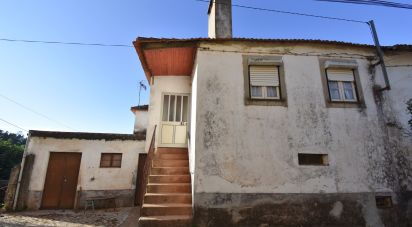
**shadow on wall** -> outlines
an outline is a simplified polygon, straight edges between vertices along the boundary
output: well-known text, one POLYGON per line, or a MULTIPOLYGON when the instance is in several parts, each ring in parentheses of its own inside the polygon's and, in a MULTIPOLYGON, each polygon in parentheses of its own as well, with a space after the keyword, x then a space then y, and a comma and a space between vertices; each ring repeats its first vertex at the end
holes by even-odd
POLYGON ((8 180, 0 180, 0 204, 3 204, 4 203, 5 193, 7 189, 8 180))

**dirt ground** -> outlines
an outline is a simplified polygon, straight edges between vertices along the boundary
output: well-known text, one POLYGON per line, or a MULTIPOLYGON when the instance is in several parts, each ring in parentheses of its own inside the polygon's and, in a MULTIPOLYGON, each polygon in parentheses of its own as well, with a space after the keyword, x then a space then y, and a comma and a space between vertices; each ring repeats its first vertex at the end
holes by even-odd
POLYGON ((137 226, 138 210, 137 208, 118 208, 114 211, 113 209, 101 210, 74 211, 70 210, 63 211, 61 210, 47 210, 6 213, 0 213, 0 227, 25 227, 50 226, 85 227, 105 226, 110 227, 114 227, 119 226, 123 227, 130 226, 137 226))

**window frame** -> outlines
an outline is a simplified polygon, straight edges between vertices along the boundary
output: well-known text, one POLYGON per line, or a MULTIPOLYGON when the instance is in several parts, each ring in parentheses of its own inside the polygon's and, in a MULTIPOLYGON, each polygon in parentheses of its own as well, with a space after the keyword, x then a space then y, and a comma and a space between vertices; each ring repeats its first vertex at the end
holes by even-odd
POLYGON ((359 75, 358 66, 357 62, 353 60, 345 60, 339 59, 339 60, 327 58, 323 59, 319 59, 321 80, 322 82, 324 95, 325 99, 325 103, 326 107, 333 108, 366 108, 363 96, 362 88, 359 75), (334 80, 328 80, 327 68, 338 68, 352 70, 354 78, 352 84, 352 88, 354 91, 355 100, 345 100, 344 95, 343 81, 337 81, 341 100, 332 100, 329 85, 329 81, 336 81, 334 80))
POLYGON ((287 98, 285 80, 285 76, 283 64, 282 57, 278 56, 261 56, 247 55, 243 55, 243 69, 244 77, 245 105, 251 105, 274 106, 287 106, 287 98), (274 86, 276 89, 278 97, 267 97, 267 91, 266 86, 257 86, 262 88, 262 97, 252 97, 251 85, 250 80, 250 66, 254 66, 254 65, 258 66, 262 65, 267 66, 273 66, 278 68, 279 86, 274 86))
POLYGON ((280 75, 280 69, 279 65, 264 65, 267 66, 273 66, 277 68, 278 74, 279 86, 255 86, 251 85, 250 68, 252 66, 259 66, 262 64, 248 64, 248 73, 249 87, 250 91, 249 96, 251 100, 257 99, 258 100, 281 100, 281 95, 280 90, 281 92, 280 75), (262 96, 260 97, 256 97, 252 95, 252 87, 261 87, 262 89, 262 96), (276 91, 276 97, 271 97, 267 96, 267 88, 270 87, 274 87, 276 91))
POLYGON ((100 166, 98 167, 103 168, 121 168, 122 164, 123 154, 121 153, 101 153, 100 162, 100 166), (103 166, 102 164, 103 156, 110 156, 110 165, 108 166, 103 166), (113 163, 113 159, 114 161, 113 157, 119 155, 120 157, 120 165, 118 166, 114 166, 113 163))
POLYGON ((252 93, 251 88, 250 92, 250 95, 251 99, 255 99, 272 100, 277 100, 281 99, 280 90, 280 86, 255 86, 251 85, 250 87, 261 87, 262 89, 262 95, 264 96, 259 97, 257 96, 253 96, 252 93), (273 97, 267 96, 267 88, 269 87, 274 87, 276 92, 276 95, 278 96, 273 97))
POLYGON ((350 102, 354 103, 358 102, 358 94, 356 85, 354 69, 350 69, 352 72, 354 78, 354 82, 346 81, 330 80, 329 78, 328 71, 327 73, 328 68, 326 68, 327 85, 330 99, 331 102, 350 102), (331 93, 330 89, 329 82, 335 82, 338 84, 338 88, 340 99, 334 99, 331 97, 331 93), (350 83, 352 87, 353 95, 355 99, 346 99, 345 96, 345 92, 344 83, 350 83))

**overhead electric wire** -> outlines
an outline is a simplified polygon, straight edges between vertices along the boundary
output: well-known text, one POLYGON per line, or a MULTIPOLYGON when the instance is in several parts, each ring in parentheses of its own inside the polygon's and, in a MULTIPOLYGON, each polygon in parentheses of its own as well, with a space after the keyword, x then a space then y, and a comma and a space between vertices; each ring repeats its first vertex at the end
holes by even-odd
MULTIPOLYGON (((232 7, 244 8, 249 9, 255 10, 272 12, 279 13, 294 15, 310 17, 318 18, 323 19, 336 20, 350 22, 359 23, 363 23, 363 24, 367 23, 366 21, 362 21, 358 20, 343 18, 334 17, 318 15, 304 13, 294 12, 279 10, 264 8, 250 6, 235 4, 231 4, 232 7)), ((194 0, 196 1, 209 3, 211 1, 205 0, 194 0)), ((230 5, 226 3, 222 3, 214 2, 215 4, 228 5, 230 5)))
POLYGON ((40 116, 48 120, 53 122, 70 129, 78 131, 77 130, 65 124, 47 116, 48 115, 43 114, 28 107, 8 97, 4 95, 0 94, 0 98, 1 97, 19 106, 24 109, 40 116))
POLYGON ((317 0, 315 1, 330 2, 342 3, 353 4, 357 4, 366 5, 379 6, 397 8, 408 9, 412 9, 412 4, 400 3, 388 1, 372 0, 317 0))
POLYGON ((134 46, 131 45, 121 44, 114 44, 94 43, 90 43, 76 42, 72 42, 52 41, 36 40, 16 39, 4 38, 0 38, 0 41, 17 42, 35 43, 50 44, 54 44, 71 45, 90 46, 109 47, 125 47, 129 48, 134 46))
POLYGON ((26 132, 27 132, 29 131, 17 125, 5 120, 1 118, 0 117, 0 121, 4 122, 15 127, 20 129, 26 132))

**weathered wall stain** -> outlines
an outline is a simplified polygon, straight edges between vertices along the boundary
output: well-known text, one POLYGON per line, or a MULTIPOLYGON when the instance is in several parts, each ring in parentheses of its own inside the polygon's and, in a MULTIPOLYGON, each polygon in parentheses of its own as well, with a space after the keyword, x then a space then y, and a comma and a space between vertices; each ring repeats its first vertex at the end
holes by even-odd
MULTIPOLYGON (((329 47, 297 45, 280 47, 251 45, 228 45, 212 44, 198 52, 197 59, 198 90, 196 127, 204 136, 197 137, 195 195, 199 193, 244 193, 245 197, 248 193, 320 193, 325 196, 334 193, 357 193, 369 192, 368 201, 364 201, 355 206, 347 205, 349 198, 330 201, 329 208, 322 211, 331 220, 342 220, 346 223, 350 223, 351 215, 362 220, 353 225, 364 226, 365 222, 372 223, 376 226, 395 222, 389 221, 402 206, 405 211, 401 216, 405 217, 410 205, 410 198, 405 195, 411 190, 411 174, 408 156, 411 161, 411 143, 406 142, 398 132, 403 125, 397 121, 399 114, 391 115, 394 111, 391 103, 397 103, 396 94, 378 97, 374 87, 382 82, 374 80, 379 77, 370 69, 371 59, 359 57, 363 55, 374 55, 373 51, 350 48, 329 47), (245 105, 242 51, 251 53, 268 52, 272 55, 281 54, 283 61, 287 94, 287 106, 263 106, 245 105), (295 56, 292 52, 319 53, 333 57, 342 54, 356 58, 361 87, 365 104, 357 107, 327 107, 321 79, 320 62, 317 56, 295 56), (317 153, 328 154, 329 166, 298 166, 297 153, 317 153), (384 192, 394 196, 394 208, 385 211, 377 210, 373 196, 374 192, 384 192), (344 214, 348 209, 363 212, 362 218, 357 214, 350 214, 346 219, 344 214), (403 189, 405 193, 396 193, 403 189)), ((220 204, 218 210, 204 205, 195 199, 195 205, 200 203, 200 211, 210 214, 212 219, 230 220, 240 226, 244 225, 256 209, 245 203, 245 207, 240 206, 237 200, 220 204)), ((265 220, 272 220, 276 214, 266 214, 262 215, 260 224, 265 224, 265 220)), ((217 201, 228 199, 220 197, 217 201)))

